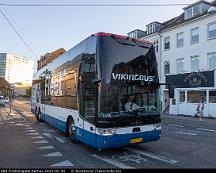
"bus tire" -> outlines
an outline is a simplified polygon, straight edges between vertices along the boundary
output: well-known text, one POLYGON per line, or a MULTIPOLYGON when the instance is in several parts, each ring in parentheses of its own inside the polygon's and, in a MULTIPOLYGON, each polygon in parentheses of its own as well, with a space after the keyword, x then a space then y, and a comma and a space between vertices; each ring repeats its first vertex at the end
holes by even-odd
POLYGON ((39 122, 43 122, 43 120, 41 118, 41 113, 40 108, 37 115, 37 119, 39 122))
POLYGON ((76 136, 75 138, 76 133, 76 129, 75 126, 74 121, 71 116, 69 119, 68 117, 67 126, 67 136, 71 139, 69 140, 73 143, 77 143, 76 136))

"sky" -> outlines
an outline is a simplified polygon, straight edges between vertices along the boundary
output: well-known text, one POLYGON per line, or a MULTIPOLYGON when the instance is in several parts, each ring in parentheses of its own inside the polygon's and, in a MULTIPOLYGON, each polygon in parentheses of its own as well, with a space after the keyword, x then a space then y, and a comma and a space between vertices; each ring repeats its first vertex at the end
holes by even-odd
MULTIPOLYGON (((180 15, 183 11, 184 6, 172 6, 164 7, 166 6, 158 7, 130 6, 84 7, 41 7, 0 6, 0 8, 32 51, 29 50, 5 19, 5 18, 0 12, 0 53, 10 53, 28 58, 34 60, 38 60, 40 56, 62 47, 66 50, 68 50, 92 34, 99 32, 106 32, 124 35, 133 30, 137 29, 146 30, 146 25, 154 21, 163 22, 180 15)), ((0 0, 0 4, 190 4, 199 0, 81 0, 35 0, 0 0)))

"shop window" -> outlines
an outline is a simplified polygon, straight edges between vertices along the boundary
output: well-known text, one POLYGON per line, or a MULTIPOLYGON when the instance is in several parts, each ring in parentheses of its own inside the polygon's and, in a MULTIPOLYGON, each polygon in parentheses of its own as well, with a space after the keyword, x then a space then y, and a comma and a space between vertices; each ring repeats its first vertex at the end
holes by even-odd
POLYGON ((187 94, 187 102, 190 103, 199 103, 200 98, 203 96, 204 98, 204 104, 206 101, 206 91, 188 91, 187 94))
POLYGON ((209 91, 209 103, 216 103, 216 90, 212 91, 209 91))
POLYGON ((180 91, 179 94, 179 102, 185 102, 185 91, 180 91))

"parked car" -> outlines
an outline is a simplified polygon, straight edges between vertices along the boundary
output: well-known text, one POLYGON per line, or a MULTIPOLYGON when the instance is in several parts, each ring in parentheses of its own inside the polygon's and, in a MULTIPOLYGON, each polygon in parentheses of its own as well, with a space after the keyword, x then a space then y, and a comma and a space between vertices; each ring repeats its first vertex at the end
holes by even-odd
POLYGON ((4 96, 0 96, 0 106, 4 106, 5 105, 5 101, 4 96))

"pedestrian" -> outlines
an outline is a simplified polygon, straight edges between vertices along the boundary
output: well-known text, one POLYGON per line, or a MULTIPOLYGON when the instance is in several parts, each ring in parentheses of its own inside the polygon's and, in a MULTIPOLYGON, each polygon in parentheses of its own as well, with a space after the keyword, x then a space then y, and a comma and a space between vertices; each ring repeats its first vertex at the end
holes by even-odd
POLYGON ((199 101, 197 109, 198 111, 199 120, 202 121, 203 114, 204 108, 204 100, 203 96, 202 96, 199 101))

